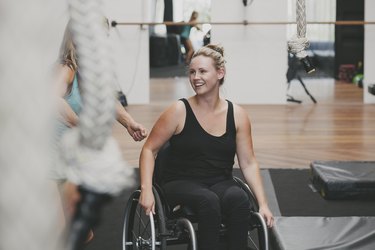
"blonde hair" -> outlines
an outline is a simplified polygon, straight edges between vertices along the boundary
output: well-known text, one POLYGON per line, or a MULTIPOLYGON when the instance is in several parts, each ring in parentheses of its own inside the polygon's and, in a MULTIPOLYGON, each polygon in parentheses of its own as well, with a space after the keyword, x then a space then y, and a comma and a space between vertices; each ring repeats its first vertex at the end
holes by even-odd
MULTIPOLYGON (((224 48, 220 45, 209 44, 199 49, 193 54, 192 59, 198 56, 203 56, 208 57, 213 59, 215 68, 218 70, 219 69, 224 69, 225 71, 225 64, 226 62, 224 58, 224 48)), ((220 81, 220 85, 222 85, 224 81, 224 79, 223 77, 220 81)))
MULTIPOLYGON (((59 56, 59 63, 68 66, 76 72, 78 71, 78 64, 77 57, 76 48, 73 41, 73 35, 71 29, 71 21, 69 21, 66 27, 62 43, 60 47, 59 56)), ((103 25, 106 30, 109 31, 109 27, 110 27, 108 18, 104 17, 103 18, 103 25)))
POLYGON ((66 65, 73 69, 75 71, 77 71, 78 66, 77 62, 77 58, 75 46, 74 46, 72 34, 71 29, 71 22, 68 22, 65 31, 62 43, 60 47, 59 56, 59 63, 66 65))

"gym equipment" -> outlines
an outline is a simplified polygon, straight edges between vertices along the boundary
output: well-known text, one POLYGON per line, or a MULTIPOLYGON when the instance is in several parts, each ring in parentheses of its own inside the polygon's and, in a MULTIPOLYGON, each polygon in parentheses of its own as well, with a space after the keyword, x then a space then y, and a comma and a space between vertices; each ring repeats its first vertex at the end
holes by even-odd
POLYGON ((274 226, 270 234, 270 238, 272 249, 277 250, 342 250, 347 249, 364 250, 375 249, 375 217, 276 217, 274 226))
POLYGON ((371 161, 315 161, 310 164, 311 170, 311 179, 314 186, 318 190, 322 197, 328 200, 332 199, 353 199, 357 198, 366 199, 375 198, 375 162, 371 161))
POLYGON ((361 84, 362 82, 364 77, 363 74, 359 73, 360 74, 357 74, 353 77, 352 82, 357 85, 360 86, 358 85, 363 85, 361 84))
POLYGON ((73 128, 66 132, 61 141, 61 156, 66 166, 66 173, 68 180, 80 187, 81 202, 77 205, 75 213, 69 227, 67 245, 66 250, 78 250, 83 248, 83 242, 90 229, 97 224, 102 206, 108 201, 109 197, 117 195, 128 185, 132 182, 132 170, 126 167, 117 143, 111 135, 115 117, 115 93, 114 89, 115 75, 112 55, 106 28, 103 24, 104 17, 102 1, 98 0, 87 2, 83 0, 74 1, 68 1, 70 18, 69 27, 72 32, 73 41, 76 48, 80 71, 79 78, 82 88, 82 94, 83 106, 78 127, 73 128), (100 57, 100 63, 97 62, 100 57))
POLYGON ((375 84, 372 84, 368 85, 368 92, 373 95, 375 95, 375 84))
MULTIPOLYGON (((314 103, 317 103, 316 99, 314 98, 307 88, 303 81, 301 77, 297 72, 298 72, 298 66, 299 62, 296 57, 295 55, 291 54, 288 61, 288 69, 286 74, 288 86, 287 88, 287 92, 290 89, 291 81, 296 78, 297 78, 300 83, 305 91, 305 92, 311 99, 314 103)), ((287 101, 291 102, 302 103, 302 101, 300 100, 295 99, 294 97, 288 94, 287 95, 287 101)))
POLYGON ((305 50, 309 46, 309 42, 306 37, 306 19, 305 4, 305 0, 297 0, 296 5, 297 30, 296 36, 288 42, 288 47, 289 51, 295 55, 302 63, 305 70, 309 74, 315 71, 315 68, 312 63, 305 50))

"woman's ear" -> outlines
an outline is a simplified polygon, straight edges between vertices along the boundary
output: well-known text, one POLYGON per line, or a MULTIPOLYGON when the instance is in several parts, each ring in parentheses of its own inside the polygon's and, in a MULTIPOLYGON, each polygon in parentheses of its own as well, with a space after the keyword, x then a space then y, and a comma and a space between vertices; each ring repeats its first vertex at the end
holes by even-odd
POLYGON ((222 67, 217 70, 218 79, 220 80, 224 78, 226 71, 225 73, 225 68, 222 67))

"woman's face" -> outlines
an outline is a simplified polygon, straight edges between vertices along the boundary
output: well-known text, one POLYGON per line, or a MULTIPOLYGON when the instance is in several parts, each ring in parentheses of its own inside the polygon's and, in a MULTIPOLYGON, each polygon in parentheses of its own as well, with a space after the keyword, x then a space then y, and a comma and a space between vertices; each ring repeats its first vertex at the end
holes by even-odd
POLYGON ((212 58, 200 55, 201 56, 194 57, 191 61, 189 68, 189 79, 192 87, 194 91, 198 94, 202 94, 210 91, 215 88, 219 88, 219 84, 220 80, 224 77, 224 70, 222 69, 217 70, 215 66, 214 67, 214 62, 212 58))

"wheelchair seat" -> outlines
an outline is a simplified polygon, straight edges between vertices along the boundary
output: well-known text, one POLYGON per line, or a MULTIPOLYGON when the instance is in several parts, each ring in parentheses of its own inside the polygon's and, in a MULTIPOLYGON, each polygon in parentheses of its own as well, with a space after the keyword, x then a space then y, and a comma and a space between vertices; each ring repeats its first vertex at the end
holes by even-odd
MULTIPOLYGON (((140 194, 140 188, 133 192, 128 201, 125 211, 123 231, 123 250, 144 249, 167 249, 169 245, 185 244, 189 250, 197 250, 196 230, 193 224, 197 222, 196 216, 192 209, 187 206, 180 205, 172 207, 168 204, 161 188, 163 168, 165 165, 166 158, 169 152, 169 143, 167 143, 159 152, 155 160, 155 165, 153 179, 153 191, 155 198, 155 215, 146 216, 142 208, 138 203, 140 194)), ((248 240, 249 249, 257 249, 268 250, 268 230, 264 218, 258 213, 259 207, 256 199, 249 187, 239 177, 233 177, 238 184, 247 194, 253 207, 250 209, 251 217, 249 225, 248 240)), ((227 229, 224 222, 221 224, 220 236, 225 236, 227 229)))

